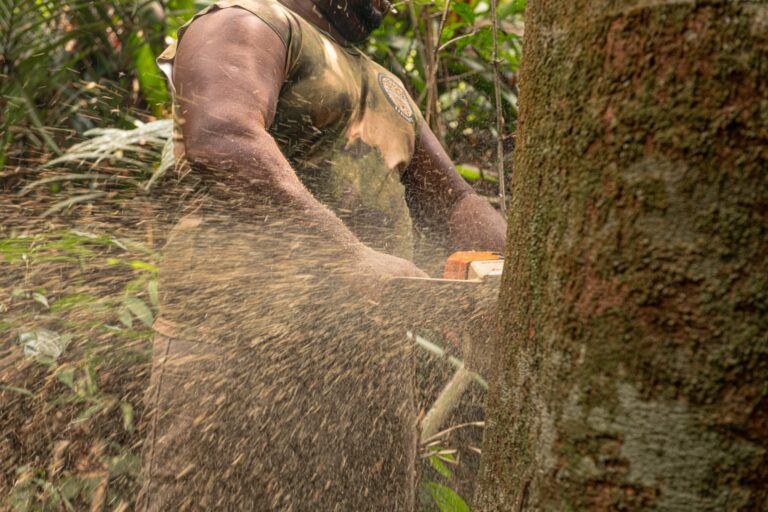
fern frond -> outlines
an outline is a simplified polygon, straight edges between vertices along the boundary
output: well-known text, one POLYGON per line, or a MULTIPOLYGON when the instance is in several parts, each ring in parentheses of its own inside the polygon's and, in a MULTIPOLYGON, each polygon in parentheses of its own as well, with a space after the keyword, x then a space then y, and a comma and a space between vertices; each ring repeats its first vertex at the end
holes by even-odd
POLYGON ((162 149, 160 165, 158 167, 152 174, 150 178, 143 187, 148 192, 154 184, 158 180, 170 169, 174 167, 176 162, 173 147, 173 141, 172 137, 168 137, 162 149))
POLYGON ((165 119, 146 123, 139 123, 135 129, 126 130, 115 128, 103 128, 90 130, 84 135, 91 138, 72 146, 61 156, 46 163, 45 167, 54 166, 73 162, 81 165, 89 161, 91 168, 106 160, 134 164, 142 162, 126 155, 132 154, 149 159, 155 159, 161 157, 164 153, 163 149, 171 138, 172 130, 172 120, 165 119))
MULTIPOLYGON (((122 182, 133 184, 147 193, 175 163, 172 139, 172 120, 167 119, 144 123, 138 123, 136 128, 127 130, 112 128, 95 129, 88 131, 85 135, 91 138, 72 146, 65 151, 63 155, 44 164, 42 169, 70 164, 89 167, 86 173, 70 173, 39 179, 25 186, 20 195, 26 194, 38 186, 54 182, 71 181, 92 181, 116 179, 116 175, 104 173, 107 167, 98 165, 106 161, 124 170, 133 170, 143 178, 149 173, 150 178, 142 182, 122 174, 118 177, 122 182), (97 167, 100 172, 90 172, 97 167)), ((90 193, 72 202, 57 203, 49 214, 81 201, 92 198, 90 193)))
POLYGON ((145 123, 138 123, 136 128, 128 130, 113 128, 89 130, 85 135, 91 138, 71 147, 61 156, 48 162, 45 167, 74 163, 79 166, 86 165, 93 169, 106 159, 115 164, 129 165, 142 170, 148 170, 159 158, 160 164, 151 173, 149 180, 139 186, 147 192, 175 163, 172 142, 172 120, 166 119, 145 123))

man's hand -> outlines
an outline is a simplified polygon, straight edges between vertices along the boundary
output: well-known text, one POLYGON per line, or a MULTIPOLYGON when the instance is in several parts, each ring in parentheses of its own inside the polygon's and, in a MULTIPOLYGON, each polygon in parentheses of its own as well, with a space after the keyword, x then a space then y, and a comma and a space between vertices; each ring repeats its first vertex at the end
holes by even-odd
POLYGON ((449 218, 449 228, 452 241, 457 249, 470 250, 485 250, 503 253, 506 233, 506 223, 501 216, 490 204, 485 198, 473 193, 469 193, 462 197, 452 208, 449 218))
POLYGON ((506 223, 499 213, 482 197, 477 195, 458 173, 442 146, 427 125, 423 123, 419 136, 417 147, 412 161, 402 178, 409 206, 414 215, 414 220, 448 236, 453 250, 485 250, 502 252, 505 242, 506 223))
POLYGON ((361 246, 358 250, 356 256, 357 261, 356 270, 364 276, 377 277, 430 277, 410 261, 394 256, 376 251, 366 246, 361 246))

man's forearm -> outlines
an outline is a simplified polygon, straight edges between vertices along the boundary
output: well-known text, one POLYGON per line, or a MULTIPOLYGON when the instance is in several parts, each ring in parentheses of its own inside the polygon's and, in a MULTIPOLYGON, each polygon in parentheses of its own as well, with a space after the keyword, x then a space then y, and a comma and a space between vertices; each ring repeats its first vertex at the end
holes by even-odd
POLYGON ((411 164, 402 177, 406 188, 409 205, 416 216, 416 220, 430 227, 439 234, 448 234, 453 250, 481 250, 502 251, 504 246, 506 223, 499 213, 483 198, 477 195, 457 172, 451 160, 427 125, 423 123, 415 153, 411 164))
POLYGON ((246 205, 250 204, 256 209, 261 203, 279 211, 285 220, 304 225, 308 231, 321 238, 354 250, 365 247, 333 212, 315 198, 300 181, 271 136, 265 130, 242 138, 223 136, 219 137, 213 142, 192 146, 187 149, 187 158, 193 166, 204 171, 224 175, 230 189, 249 196, 246 205))

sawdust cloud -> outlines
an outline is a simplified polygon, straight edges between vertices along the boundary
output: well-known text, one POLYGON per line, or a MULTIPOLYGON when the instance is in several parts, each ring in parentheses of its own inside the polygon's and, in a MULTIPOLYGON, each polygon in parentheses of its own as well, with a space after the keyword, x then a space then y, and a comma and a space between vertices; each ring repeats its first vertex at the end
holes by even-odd
MULTIPOLYGON (((116 182, 106 186, 107 196, 49 217, 40 216, 57 198, 47 192, 18 197, 24 176, 4 190, 1 238, 3 242, 0 366, 0 494, 17 503, 44 503, 53 511, 64 503, 112 510, 133 508, 142 481, 141 456, 154 422, 178 420, 195 428, 170 430, 169 439, 154 439, 166 461, 167 478, 193 480, 183 496, 173 496, 173 484, 165 489, 165 497, 200 508, 238 507, 245 495, 270 509, 366 509, 375 495, 404 495, 395 483, 410 477, 416 490, 418 478, 440 480, 427 464, 419 467, 418 421, 453 372, 450 364, 418 349, 404 334, 412 329, 445 346, 452 355, 463 357, 456 341, 456 311, 474 312, 478 302, 457 300, 456 290, 356 274, 350 254, 299 218, 270 205, 246 208, 200 195, 181 180, 173 180, 150 196, 127 191, 116 182), (149 325, 161 315, 177 344, 163 347, 177 355, 166 374, 166 386, 176 381, 157 409, 150 380, 153 353, 166 338, 153 335, 149 325), (45 332, 69 338, 57 357, 35 352, 20 337, 45 332)), ((479 458, 470 448, 481 445, 480 429, 458 429, 439 445, 459 448, 460 460, 452 486, 470 498, 479 458)), ((482 420, 482 390, 471 390, 446 425, 482 420)), ((417 250, 416 261, 436 276, 446 249, 424 243, 417 250)))

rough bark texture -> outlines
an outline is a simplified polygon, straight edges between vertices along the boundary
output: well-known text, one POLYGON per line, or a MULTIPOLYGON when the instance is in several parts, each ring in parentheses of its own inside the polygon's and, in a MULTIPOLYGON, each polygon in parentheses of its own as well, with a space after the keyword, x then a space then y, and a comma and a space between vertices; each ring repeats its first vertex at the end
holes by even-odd
POLYGON ((501 334, 489 404, 481 487, 476 500, 478 510, 765 510, 768 505, 768 127, 768 6, 766 2, 657 0, 537 0, 528 4, 515 173, 512 185, 507 260, 500 301, 501 334))

